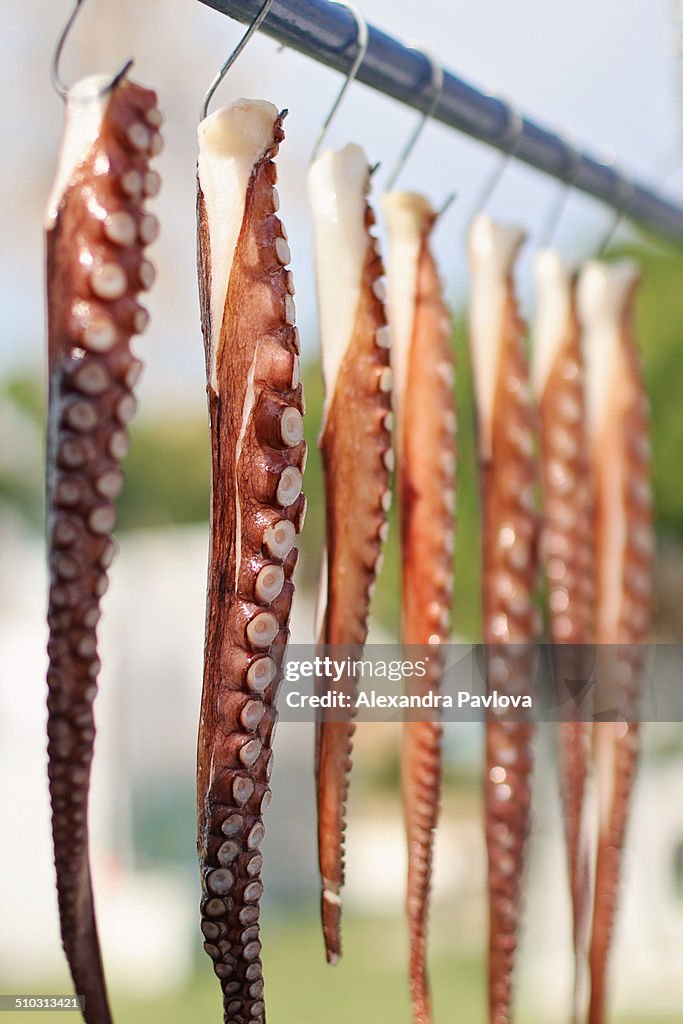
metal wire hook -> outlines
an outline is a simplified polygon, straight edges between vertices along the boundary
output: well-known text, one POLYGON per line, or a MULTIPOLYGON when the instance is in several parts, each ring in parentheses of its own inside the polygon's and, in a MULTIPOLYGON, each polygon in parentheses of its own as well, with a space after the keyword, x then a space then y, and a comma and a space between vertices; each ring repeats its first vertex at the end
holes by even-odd
POLYGON ((503 150, 500 158, 477 198, 468 222, 468 231, 475 219, 486 207, 503 177, 511 159, 517 154, 523 134, 524 124, 523 118, 519 112, 508 104, 508 123, 506 133, 509 137, 508 143, 503 150))
POLYGON ((563 183, 559 193, 549 213, 541 230, 539 244, 540 248, 549 248, 559 224, 570 193, 576 183, 581 166, 582 156, 575 143, 573 136, 566 135, 564 140, 568 151, 567 172, 563 179, 563 183))
POLYGON ((675 84, 678 120, 677 131, 679 153, 683 145, 683 4, 682 0, 670 0, 671 34, 671 57, 674 63, 675 84))
POLYGON ((201 109, 200 121, 206 118, 211 100, 229 70, 243 51, 252 37, 256 33, 267 16, 274 0, 265 0, 262 6, 242 37, 237 44, 212 81, 204 97, 201 109))
POLYGON ((314 161, 331 123, 349 87, 355 79, 368 50, 369 40, 369 34, 367 22, 361 11, 352 3, 342 0, 332 0, 332 2, 348 9, 355 19, 357 27, 357 53, 347 75, 346 79, 329 113, 323 123, 319 134, 312 148, 309 160, 310 164, 314 161))
MULTIPOLYGON (((85 0, 76 0, 74 7, 57 42, 52 59, 51 72, 52 83, 56 91, 64 101, 68 98, 69 88, 63 84, 59 71, 59 67, 65 44, 84 1, 85 0)), ((129 59, 106 87, 94 94, 90 94, 88 98, 95 96, 102 96, 113 90, 118 83, 125 77, 133 64, 133 60, 129 59)))
POLYGON ((392 190, 397 180, 428 121, 433 115, 443 91, 444 81, 444 74, 443 69, 436 61, 430 52, 418 46, 411 46, 412 49, 420 53, 429 61, 431 68, 431 81, 432 97, 428 109, 423 114, 400 154, 394 167, 390 173, 385 186, 386 191, 392 190))
POLYGON ((454 191, 448 194, 440 207, 437 211, 437 217, 440 221, 451 206, 458 198, 458 193, 454 191))
POLYGON ((615 216, 598 249, 596 258, 601 259, 618 228, 626 216, 635 195, 635 185, 633 181, 622 175, 619 187, 619 199, 615 207, 615 216))

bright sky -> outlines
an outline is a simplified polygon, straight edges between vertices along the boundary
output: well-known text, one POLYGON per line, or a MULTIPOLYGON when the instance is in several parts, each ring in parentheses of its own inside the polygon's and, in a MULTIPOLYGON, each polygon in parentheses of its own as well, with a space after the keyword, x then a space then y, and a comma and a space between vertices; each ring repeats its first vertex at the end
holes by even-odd
MULTIPOLYGON (((431 0, 364 0, 364 12, 370 21, 404 40, 420 43, 472 84, 500 93, 540 121, 561 131, 571 128, 583 142, 599 151, 612 146, 625 166, 655 182, 676 153, 679 113, 675 94, 669 0, 483 0, 469 4, 431 0)), ((243 29, 195 0, 88 0, 66 52, 64 73, 68 76, 115 69, 128 55, 136 57, 136 78, 157 89, 166 118, 166 149, 158 165, 165 183, 155 210, 162 219, 162 236, 154 251, 160 277, 149 302, 153 324, 136 346, 148 365, 141 387, 142 410, 174 402, 204 408, 204 371, 196 292, 194 204, 197 110, 208 81, 243 29)), ((0 7, 2 111, 0 115, 1 266, 0 271, 0 374, 27 363, 40 368, 44 349, 42 211, 49 189, 61 127, 61 104, 49 85, 50 50, 71 7, 70 0, 5 0, 0 7)), ((256 37, 221 88, 217 103, 244 95, 269 99, 290 109, 280 161, 281 208, 291 240, 300 324, 307 351, 313 353, 317 344, 309 225, 304 188, 307 153, 342 81, 339 75, 256 37)), ((496 161, 493 151, 436 125, 428 127, 398 184, 426 192, 436 204, 455 189, 461 197, 439 227, 438 254, 451 296, 462 297, 466 288, 463 240, 464 223, 479 184, 496 161)), ((327 141, 336 147, 352 140, 365 145, 370 161, 389 169, 414 125, 416 114, 358 84, 351 88, 327 141)), ((557 193, 554 183, 521 166, 512 166, 492 200, 492 213, 527 224, 532 238, 518 272, 527 307, 530 302, 529 261, 537 231, 557 193)), ((559 245, 575 255, 587 254, 609 224, 609 216, 591 201, 572 196, 558 236, 559 245)))

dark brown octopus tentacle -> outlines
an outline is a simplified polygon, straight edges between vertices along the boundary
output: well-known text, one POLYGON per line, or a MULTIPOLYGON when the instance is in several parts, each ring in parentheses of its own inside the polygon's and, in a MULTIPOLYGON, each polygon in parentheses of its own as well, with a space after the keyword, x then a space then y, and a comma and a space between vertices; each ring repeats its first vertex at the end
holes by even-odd
POLYGON ((156 238, 159 222, 144 210, 143 197, 158 192, 159 176, 149 169, 149 159, 161 149, 160 116, 154 93, 124 79, 103 95, 101 78, 81 80, 67 95, 67 124, 58 173, 50 204, 46 234, 49 391, 47 454, 47 522, 50 580, 49 600, 48 749, 53 838, 62 939, 76 990, 85 996, 84 1018, 91 1024, 111 1022, 96 924, 88 846, 88 796, 95 731, 93 709, 99 671, 96 628, 115 548, 111 535, 117 518, 114 503, 124 482, 119 465, 128 450, 127 425, 136 411, 133 389, 143 364, 130 353, 131 336, 144 330, 148 314, 137 302, 137 292, 151 287, 155 269, 144 257, 144 246, 156 238))
POLYGON ((199 126, 198 258, 202 324, 206 352, 212 459, 212 494, 204 677, 198 746, 198 847, 202 886, 201 929, 224 995, 224 1020, 233 1024, 259 1024, 265 1020, 259 917, 265 808, 269 805, 275 707, 294 588, 292 577, 297 558, 295 536, 301 527, 306 503, 301 491, 305 452, 292 276, 285 266, 291 260, 284 227, 278 217, 275 157, 283 137, 282 118, 271 103, 240 100, 206 118, 199 126))
MULTIPOLYGON (((322 622, 319 637, 321 645, 344 645, 344 656, 359 657, 367 636, 369 605, 375 579, 380 567, 382 543, 386 535, 393 453, 391 449, 391 376, 382 261, 372 232, 374 216, 367 202, 369 171, 366 156, 358 146, 350 145, 337 153, 325 152, 309 171, 309 186, 315 226, 317 280, 326 394, 324 420, 320 441, 326 496, 326 557, 321 598, 322 622), (347 290, 341 295, 338 280, 344 280, 347 290)), ((316 770, 319 860, 322 886, 321 911, 328 963, 335 963, 341 955, 340 925, 345 813, 354 726, 353 721, 318 721, 316 728, 316 770)), ((355 679, 349 678, 343 684, 352 696, 355 692, 355 679)))
POLYGON ((566 717, 557 728, 572 911, 575 966, 573 1019, 578 1021, 585 990, 589 918, 591 837, 587 834, 584 807, 589 761, 590 725, 575 715, 577 693, 571 691, 571 682, 589 678, 592 669, 589 645, 594 642, 594 604, 592 491, 587 447, 583 357, 576 303, 576 281, 557 252, 543 249, 537 257, 538 311, 534 342, 534 385, 539 408, 540 466, 543 497, 543 526, 542 549, 548 589, 549 621, 558 698, 566 717))
MULTIPOLYGON (((527 648, 537 633, 537 612, 532 603, 537 582, 536 558, 538 519, 535 507, 536 468, 534 450, 535 414, 529 397, 528 370, 524 347, 525 324, 519 318, 512 277, 512 263, 523 237, 520 229, 497 224, 483 214, 474 221, 470 236, 472 291, 470 311, 470 338, 475 384, 483 514, 483 588, 484 638, 487 645, 487 688, 511 695, 529 695, 531 656, 527 648)), ((512 1018, 512 982, 522 891, 523 868, 530 821, 533 725, 521 719, 511 720, 489 716, 486 726, 485 804, 489 902, 489 1017, 491 1024, 507 1024, 512 1018)))
POLYGON ((642 673, 643 646, 649 639, 652 590, 653 537, 651 472, 647 398, 633 327, 633 305, 639 274, 635 265, 626 261, 610 265, 591 262, 582 273, 579 288, 587 377, 589 448, 593 470, 595 506, 597 684, 599 700, 607 705, 597 711, 623 708, 624 720, 596 722, 592 728, 599 815, 590 957, 591 993, 588 1019, 591 1024, 602 1024, 606 1014, 608 960, 615 920, 621 869, 621 858, 639 752, 639 729, 636 706, 642 673))
MULTIPOLYGON (((437 216, 425 199, 413 193, 391 192, 382 198, 390 236, 388 290, 395 392, 398 497, 401 528, 402 568, 402 643, 434 646, 427 677, 421 681, 420 692, 426 693, 439 687, 444 661, 437 647, 449 638, 453 587, 453 558, 455 523, 456 422, 454 394, 454 357, 451 345, 451 321, 429 239, 437 216)), ((415 719, 404 722, 402 750, 402 787, 408 851, 407 903, 410 946, 410 975, 414 1022, 429 1024, 432 1016, 426 960, 427 924, 435 831, 438 820, 441 785, 441 722, 415 719)))

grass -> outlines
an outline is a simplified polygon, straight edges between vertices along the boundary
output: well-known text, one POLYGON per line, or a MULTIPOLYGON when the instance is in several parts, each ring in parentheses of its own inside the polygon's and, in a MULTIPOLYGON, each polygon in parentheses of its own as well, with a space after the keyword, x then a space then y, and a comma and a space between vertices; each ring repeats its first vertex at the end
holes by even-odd
MULTIPOLYGON (((301 921, 293 926, 275 925, 265 937, 264 969, 267 982, 267 1012, 269 1024, 323 1024, 346 1024, 355 1019, 374 1023, 409 1020, 408 992, 404 969, 403 935, 393 924, 348 919, 345 929, 345 953, 341 964, 333 969, 326 966, 317 921, 301 921)), ((217 1022, 221 1019, 218 983, 211 976, 209 965, 201 963, 192 985, 182 992, 154 1002, 116 1000, 115 1013, 119 1021, 138 1021, 145 1024, 186 1024, 190 1021, 217 1022)), ((478 1002, 481 988, 481 970, 476 961, 458 961, 454 967, 444 959, 436 967, 443 1011, 456 1003, 469 1020, 478 1002)))
MULTIPOLYGON (((366 1024, 410 1024, 410 1011, 405 970, 405 932, 394 919, 364 919, 347 915, 344 928, 345 954, 341 964, 332 970, 325 964, 318 922, 309 918, 278 919, 266 925, 264 967, 267 980, 268 1024, 366 1024)), ((219 987, 203 954, 190 984, 163 997, 147 1000, 112 994, 114 1016, 119 1024, 210 1024, 222 1021, 219 987)), ((481 958, 463 955, 454 956, 439 948, 431 958, 431 976, 436 1020, 485 1024, 484 971, 481 958)), ((609 1024, 674 1024, 674 1017, 647 1017, 615 1017, 609 1024)), ((29 1011, 20 1013, 23 1024, 45 1024, 45 1015, 29 1011)), ((540 1006, 537 1019, 519 1018, 519 1024, 541 1024, 543 1010, 540 1006)), ((20 1015, 8 1013, 7 1024, 20 1015)), ((549 993, 540 993, 541 999, 552 999, 549 993)), ((65 1020, 76 1019, 75 1013, 65 1020)))

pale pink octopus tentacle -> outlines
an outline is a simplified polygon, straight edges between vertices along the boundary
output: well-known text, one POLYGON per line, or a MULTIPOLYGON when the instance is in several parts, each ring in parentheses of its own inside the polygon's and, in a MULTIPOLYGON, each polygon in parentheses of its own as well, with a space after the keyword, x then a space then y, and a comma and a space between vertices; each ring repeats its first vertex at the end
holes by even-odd
MULTIPOLYGON (((389 307, 395 387, 398 492, 402 557, 402 605, 401 634, 403 644, 433 645, 428 676, 420 682, 421 693, 438 687, 444 662, 437 646, 448 640, 452 602, 455 513, 456 422, 454 392, 454 357, 451 345, 451 322, 429 240, 437 216, 422 196, 394 191, 382 199, 389 230, 389 307)), ((408 853, 407 906, 410 946, 410 975, 414 1022, 429 1024, 432 1015, 426 959, 427 924, 435 831, 438 819, 441 785, 441 722, 414 719, 403 723, 402 782, 408 853)))
POLYGON ((591 647, 594 640, 594 604, 592 492, 587 448, 584 370, 576 302, 576 281, 556 251, 542 250, 537 257, 538 310, 534 341, 534 385, 539 408, 540 464, 543 499, 542 551, 548 591, 550 634, 558 696, 565 717, 558 727, 559 752, 572 910, 575 965, 573 1019, 578 1021, 585 990, 589 917, 591 837, 588 833, 584 808, 589 761, 590 725, 579 719, 573 686, 590 677, 591 647))
POLYGON ((206 352, 212 459, 212 498, 204 677, 198 747, 198 845, 202 885, 201 922, 205 948, 223 990, 224 1020, 230 1024, 258 1024, 265 1020, 259 922, 264 814, 269 803, 277 693, 294 589, 292 577, 297 558, 294 542, 303 520, 305 501, 301 491, 305 452, 292 275, 286 267, 291 255, 279 217, 274 158, 283 137, 282 118, 271 103, 241 100, 208 116, 199 126, 198 258, 202 324, 206 352))
MULTIPOLYGON (((320 445, 323 463, 326 505, 326 551, 321 598, 322 619, 319 637, 321 645, 344 645, 344 656, 359 657, 367 636, 369 605, 375 579, 381 564, 381 547, 386 535, 393 453, 391 449, 391 376, 382 261, 372 229, 375 219, 367 200, 369 169, 364 152, 351 144, 337 153, 326 152, 310 167, 309 188, 314 219, 317 280, 326 398, 320 445)), ((318 721, 316 728, 316 772, 322 925, 328 962, 336 963, 341 955, 340 920, 344 865, 345 806, 347 797, 354 726, 352 721, 318 721)), ((355 679, 347 678, 341 684, 353 696, 355 679)))
POLYGON ((621 707, 627 720, 598 722, 592 727, 599 816, 590 953, 591 993, 588 1019, 591 1024, 602 1024, 606 1017, 608 960, 615 920, 621 869, 621 859, 639 751, 639 729, 636 706, 642 669, 643 645, 649 640, 653 557, 652 497, 647 397, 633 327, 633 305, 639 275, 635 265, 625 261, 611 265, 591 263, 582 272, 579 287, 579 306, 582 319, 587 377, 589 448, 593 471, 595 502, 596 616, 598 712, 621 707))
POLYGON ((119 464, 129 449, 126 427, 137 409, 132 390, 143 365, 130 351, 131 336, 144 330, 148 317, 137 301, 138 292, 151 286, 155 269, 144 257, 144 247, 158 235, 158 220, 144 211, 144 197, 158 192, 159 176, 149 168, 150 157, 161 150, 160 115, 154 93, 123 78, 108 91, 99 77, 80 81, 67 95, 67 124, 58 173, 47 217, 47 286, 49 397, 47 452, 47 519, 50 579, 49 601, 48 746, 52 825, 62 939, 77 993, 85 994, 84 1018, 91 1024, 111 1022, 95 916, 88 848, 88 796, 95 730, 93 711, 100 665, 97 655, 97 624, 115 548, 111 535, 116 522, 115 500, 124 484, 119 464))
MULTIPOLYGON (((497 224, 484 214, 474 221, 470 235, 472 294, 470 309, 470 342, 474 372, 483 513, 483 566, 484 640, 489 646, 487 660, 487 688, 514 695, 528 695, 532 659, 528 649, 514 646, 531 644, 537 631, 537 614, 532 602, 537 582, 536 558, 538 517, 535 507, 536 464, 534 450, 535 413, 529 397, 528 369, 524 346, 525 326, 518 314, 512 278, 512 265, 523 236, 520 229, 497 224)), ((522 891, 524 860, 530 821, 533 725, 525 721, 489 718, 486 727, 485 803, 489 901, 489 1017, 491 1024, 507 1024, 512 1018, 512 982, 522 891)))

